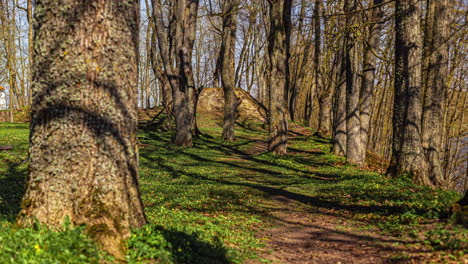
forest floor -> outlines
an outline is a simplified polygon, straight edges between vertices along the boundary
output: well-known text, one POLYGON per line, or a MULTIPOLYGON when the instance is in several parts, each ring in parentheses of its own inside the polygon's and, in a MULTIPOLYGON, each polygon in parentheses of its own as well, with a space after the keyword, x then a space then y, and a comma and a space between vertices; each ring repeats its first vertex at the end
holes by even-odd
MULTIPOLYGON (((268 250, 260 255, 272 263, 296 263, 300 264, 317 263, 328 263, 332 264, 343 263, 355 264, 404 263, 413 263, 447 262, 451 261, 440 256, 440 252, 433 253, 429 248, 421 246, 412 238, 404 236, 393 236, 386 234, 382 234, 382 230, 364 225, 354 220, 349 211, 341 210, 337 207, 325 208, 319 204, 315 207, 313 201, 306 201, 307 206, 303 206, 304 200, 296 199, 294 195, 279 190, 270 192, 268 196, 275 205, 268 214, 274 226, 257 234, 257 236, 266 241, 268 250)), ((312 131, 292 123, 290 127, 289 140, 294 142, 304 137, 312 137, 312 131)), ((267 141, 261 141, 245 151, 251 155, 259 154, 267 149, 267 141)), ((301 155, 302 151, 290 147, 288 155, 301 155)), ((468 263, 468 259, 462 257, 451 260, 455 263, 468 263)), ((322 177, 321 181, 333 180, 333 178, 322 177)), ((249 261, 246 263, 262 263, 259 261, 249 261)), ((312 173, 315 168, 310 168, 312 173)))
MULTIPOLYGON (((265 259, 272 263, 296 263, 300 264, 315 263, 328 263, 332 264, 343 263, 369 264, 388 263, 436 263, 441 262, 468 263, 468 258, 463 257, 450 259, 440 252, 434 252, 429 248, 421 245, 413 238, 402 235, 392 236, 388 234, 382 234, 382 230, 365 225, 353 219, 352 212, 344 210, 338 206, 323 206, 320 200, 316 205, 312 198, 287 191, 285 186, 279 189, 263 187, 265 192, 269 209, 268 216, 271 220, 272 227, 257 233, 257 237, 265 241, 267 246, 261 255, 264 259, 253 261, 247 261, 247 263, 262 263, 265 259)), ((292 146, 288 150, 288 155, 296 156, 313 155, 324 155, 326 151, 319 147, 315 149, 302 149, 296 145, 306 138, 313 138, 313 131, 291 122, 289 129, 289 139, 292 146)), ((249 155, 259 155, 267 150, 267 141, 256 138, 254 143, 242 153, 248 156, 233 154, 223 160, 237 161, 245 167, 255 169, 254 165, 249 162, 249 155)), ((334 181, 333 177, 325 175, 319 179, 325 181, 334 181)), ((317 170, 317 166, 311 166, 307 168, 312 173, 317 170)), ((427 224, 423 229, 429 229, 431 225, 427 224)), ((318 142, 324 139, 314 137, 318 142)), ((348 193, 347 198, 351 198, 348 193)))
MULTIPOLYGON (((276 156, 266 152, 266 133, 264 124, 253 122, 238 123, 236 129, 237 141, 229 143, 221 140, 220 118, 201 116, 198 121, 202 134, 195 139, 192 148, 171 145, 172 130, 165 129, 159 119, 151 125, 142 124, 139 131, 140 151, 140 187, 146 214, 151 224, 134 232, 128 242, 129 249, 127 259, 128 263, 299 263, 468 263, 467 252, 468 232, 464 228, 448 224, 448 208, 458 198, 457 194, 413 185, 406 177, 390 179, 379 173, 345 164, 344 159, 331 154, 329 139, 314 136, 312 130, 293 123, 289 126, 291 130, 287 156, 276 156)), ((87 243, 70 246, 68 241, 84 240, 73 233, 53 235, 42 230, 21 231, 14 226, 14 220, 23 193, 27 164, 28 125, 2 123, 0 127, 0 145, 14 146, 12 150, 0 151, 0 263, 18 263, 19 258, 26 264, 36 259, 39 245, 43 262, 37 261, 33 263, 51 263, 62 257, 70 261, 74 256, 95 255, 87 243), (64 257, 67 252, 72 255, 64 257)))

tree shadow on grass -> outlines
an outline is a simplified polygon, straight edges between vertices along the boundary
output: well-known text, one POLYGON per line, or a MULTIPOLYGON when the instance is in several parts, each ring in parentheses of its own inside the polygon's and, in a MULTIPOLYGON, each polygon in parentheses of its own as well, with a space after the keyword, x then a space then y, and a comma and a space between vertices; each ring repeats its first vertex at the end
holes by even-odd
POLYGON ((25 191, 25 181, 27 172, 26 168, 20 168, 21 163, 13 162, 7 159, 1 161, 6 168, 6 172, 0 175, 0 219, 5 219, 9 221, 14 221, 20 209, 20 203, 25 191))
MULTIPOLYGON (((411 191, 396 190, 392 188, 379 188, 378 185, 391 184, 380 176, 350 168, 333 168, 334 159, 325 153, 317 150, 303 150, 294 148, 296 156, 281 158, 282 163, 276 163, 276 157, 247 155, 238 148, 244 146, 248 140, 231 143, 225 143, 216 139, 204 137, 195 139, 194 148, 183 148, 171 145, 166 134, 148 133, 147 139, 157 146, 164 146, 163 153, 154 154, 149 151, 141 153, 149 166, 165 172, 165 176, 173 179, 184 176, 180 184, 201 185, 212 185, 213 190, 220 187, 244 194, 252 194, 260 199, 253 199, 254 203, 248 202, 232 195, 231 191, 217 193, 209 196, 220 202, 207 201, 208 206, 195 206, 191 208, 176 207, 182 210, 211 213, 219 211, 231 213, 241 212, 258 216, 275 222, 288 220, 287 216, 278 220, 274 212, 285 209, 284 214, 290 214, 288 207, 300 208, 303 212, 332 216, 341 219, 351 219, 363 224, 386 224, 398 226, 410 226, 418 215, 423 217, 433 209, 426 206, 422 207, 411 201, 419 197, 411 191), (293 166, 297 164, 316 166, 326 165, 325 168, 311 170, 307 167, 293 166), (314 185, 313 192, 307 192, 308 185, 314 185), (230 201, 236 206, 228 207, 226 201, 230 201), (370 183, 361 184, 362 180, 370 183), (197 167, 208 167, 204 170, 197 167)), ((390 253, 396 249, 388 243, 400 243, 408 246, 419 241, 377 235, 373 236, 344 230, 337 228, 311 224, 306 228, 315 229, 308 236, 315 241, 319 239, 322 244, 336 243, 344 246, 341 250, 345 251, 362 244, 390 253)), ((401 252, 421 253, 425 250, 401 250, 401 252)), ((296 227, 295 221, 286 224, 296 227)), ((202 263, 224 263, 204 261, 202 263)), ((197 186, 184 187, 180 188, 197 188, 197 186)), ((168 184, 172 184, 168 179, 168 184)))
MULTIPOLYGON (((211 140, 207 138, 199 138, 195 140, 207 145, 208 145, 213 149, 222 153, 226 156, 232 156, 233 154, 238 156, 242 159, 252 163, 258 165, 258 167, 263 166, 267 166, 272 168, 285 169, 306 175, 311 173, 310 171, 289 166, 283 164, 279 164, 274 162, 259 158, 254 155, 250 155, 238 149, 241 146, 243 146, 251 142, 255 142, 255 140, 251 140, 246 142, 233 145, 220 143, 215 140, 211 140)), ((328 165, 328 163, 319 161, 315 161, 302 159, 301 162, 302 164, 318 166, 328 165)), ((264 169, 258 168, 258 170, 264 170, 264 172, 268 174, 279 174, 271 169, 266 171, 264 169)), ((326 154, 322 152, 306 153, 317 156, 326 154)), ((301 159, 298 157, 293 157, 293 159, 301 159)), ((224 163, 218 160, 217 163, 224 163)), ((204 157, 198 157, 198 159, 203 158, 204 157)), ((255 169, 249 168, 253 171, 255 169)), ((231 164, 233 166, 237 165, 231 164)))
MULTIPOLYGON (((262 129, 263 130, 266 131, 268 128, 267 124, 261 124, 254 122, 250 122, 247 120, 243 120, 245 121, 236 121, 235 124, 240 127, 247 131, 249 131, 255 133, 260 133, 262 129)), ((223 125, 223 124, 222 122, 218 124, 221 128, 223 125)))
MULTIPOLYGON (((300 203, 328 210, 337 210, 345 216, 346 212, 363 214, 374 213, 385 216, 403 214, 409 210, 418 215, 424 215, 428 210, 418 208, 413 205, 398 203, 393 204, 383 203, 387 200, 394 201, 401 200, 393 190, 369 189, 364 192, 351 184, 341 186, 342 190, 336 191, 337 186, 329 187, 328 184, 357 179, 363 177, 361 174, 356 174, 354 170, 344 171, 339 174, 335 171, 328 172, 318 172, 300 169, 266 160, 262 160, 255 156, 245 156, 243 152, 238 150, 236 145, 231 145, 201 137, 199 143, 228 156, 236 155, 241 161, 226 159, 213 159, 185 149, 180 149, 176 152, 170 153, 176 157, 186 157, 198 164, 214 164, 208 166, 219 166, 239 171, 241 173, 234 177, 226 176, 219 178, 209 177, 198 173, 180 169, 164 160, 157 160, 151 157, 146 157, 152 164, 156 164, 175 178, 179 175, 186 175, 195 179, 225 185, 243 186, 263 192, 267 196, 282 196, 300 203), (310 196, 285 189, 290 185, 290 181, 284 182, 285 179, 290 179, 290 175, 294 174, 298 184, 307 184, 314 183, 319 185, 323 183, 324 187, 318 188, 326 195, 318 195, 310 196), (348 194, 350 198, 330 197, 328 193, 348 194), (357 200, 366 201, 370 203, 357 203, 357 200), (260 175, 268 175, 267 179, 260 175), (327 188, 334 188, 329 190, 323 191, 327 188)), ((308 160, 304 157, 294 157, 299 163, 318 166, 331 164, 325 162, 308 160)), ((151 132, 150 139, 159 141, 165 139, 151 132)), ((318 151, 306 153, 314 157, 324 154, 318 151)))
POLYGON ((156 226, 150 224, 140 230, 135 237, 130 240, 130 245, 131 255, 136 255, 141 259, 149 260, 157 256, 157 261, 174 263, 178 264, 195 263, 218 264, 224 264, 233 263, 228 258, 228 251, 224 246, 217 236, 210 242, 203 241, 197 233, 184 232, 172 229, 167 229, 161 226, 156 226))
MULTIPOLYGON (((147 157, 153 164, 157 164, 160 168, 168 172, 174 177, 178 175, 186 175, 198 180, 216 183, 224 185, 230 185, 248 187, 262 192, 267 196, 281 196, 307 205, 311 205, 319 208, 360 213, 379 213, 383 215, 388 215, 407 210, 404 206, 395 205, 391 206, 387 205, 369 205, 345 204, 337 200, 326 197, 305 195, 285 190, 282 183, 268 182, 244 182, 236 180, 230 180, 226 177, 220 178, 212 178, 193 172, 189 172, 178 169, 165 161, 147 157)), ((240 164, 227 161, 216 161, 216 162, 236 169, 246 169, 257 173, 269 175, 271 177, 282 178, 284 174, 266 169, 258 168, 242 167, 240 164)), ((194 160, 202 162, 209 162, 210 160, 192 153, 181 151, 177 155, 184 155, 188 156, 194 160)), ((383 195, 380 193, 369 193, 368 200, 373 200, 375 196, 383 195)), ((308 180, 312 179, 317 181, 321 180, 309 176, 308 180)), ((333 179, 333 181, 338 181, 341 179, 333 179)), ((240 175, 238 177, 242 178, 244 177, 240 175)))

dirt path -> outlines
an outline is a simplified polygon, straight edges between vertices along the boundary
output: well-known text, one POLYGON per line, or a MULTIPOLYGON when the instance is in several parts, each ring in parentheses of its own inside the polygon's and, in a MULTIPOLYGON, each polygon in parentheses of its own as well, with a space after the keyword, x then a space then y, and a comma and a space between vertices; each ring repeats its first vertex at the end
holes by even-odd
MULTIPOLYGON (((417 247, 412 247, 411 241, 382 236, 377 230, 363 230, 364 225, 347 218, 333 210, 321 208, 306 207, 299 203, 278 193, 269 195, 273 210, 269 211, 268 218, 273 219, 272 227, 257 234, 258 238, 264 240, 267 245, 261 256, 272 263, 297 264, 313 263, 324 264, 355 264, 404 263, 433 263, 428 258, 430 254, 417 247)), ((255 142, 252 148, 244 154, 253 155, 266 151, 268 143, 259 140, 255 142)), ((311 131, 293 124, 290 127, 290 138, 312 134, 311 131)), ((257 260, 248 260, 246 264, 262 263, 257 260)))
MULTIPOLYGON (((400 251, 401 256, 408 254, 407 250, 396 245, 405 245, 406 241, 382 237, 376 232, 359 230, 354 223, 335 215, 331 212, 320 211, 316 212, 304 211, 298 203, 282 196, 271 196, 272 200, 277 204, 278 208, 270 213, 274 221, 274 228, 258 233, 258 237, 266 241, 268 251, 261 255, 273 263, 295 263, 299 264, 312 263, 334 263, 365 264, 394 263, 398 262, 396 257, 400 251)), ((420 263, 414 259, 406 263, 420 263)), ((259 263, 253 261, 247 263, 259 263)))
MULTIPOLYGON (((304 136, 311 135, 312 131, 311 130, 295 124, 291 123, 290 125, 289 123, 289 129, 288 133, 289 139, 292 139, 300 136, 304 136)), ((245 151, 244 152, 245 155, 256 155, 260 153, 264 152, 268 150, 268 144, 266 140, 267 139, 263 140, 255 140, 255 142, 252 147, 245 151)))

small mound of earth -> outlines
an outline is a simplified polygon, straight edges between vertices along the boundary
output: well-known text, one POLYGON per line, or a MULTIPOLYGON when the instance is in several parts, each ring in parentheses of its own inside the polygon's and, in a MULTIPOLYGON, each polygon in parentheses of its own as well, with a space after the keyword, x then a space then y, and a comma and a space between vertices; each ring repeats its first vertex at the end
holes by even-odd
MULTIPOLYGON (((235 91, 236 96, 241 100, 241 102, 237 109, 239 116, 238 120, 255 120, 263 122, 267 121, 266 108, 262 104, 257 101, 246 91, 240 88, 236 88, 235 91)), ((197 106, 197 113, 214 113, 218 114, 222 116, 224 112, 224 92, 222 88, 204 88, 200 94, 197 106)))
POLYGON ((147 121, 151 120, 158 114, 165 109, 161 106, 157 106, 159 107, 156 107, 148 109, 138 109, 138 120, 143 121, 147 121))

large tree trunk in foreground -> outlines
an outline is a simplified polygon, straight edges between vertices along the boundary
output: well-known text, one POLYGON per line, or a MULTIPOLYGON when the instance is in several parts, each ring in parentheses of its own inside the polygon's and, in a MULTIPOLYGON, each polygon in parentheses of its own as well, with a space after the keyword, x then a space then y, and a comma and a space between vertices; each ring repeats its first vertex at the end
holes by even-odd
POLYGON ((230 141, 234 141, 234 126, 236 118, 236 109, 238 105, 238 99, 236 96, 234 91, 235 87, 234 79, 235 71, 235 56, 236 34, 237 21, 238 3, 236 0, 225 0, 223 8, 223 26, 221 50, 220 54, 221 66, 221 76, 224 93, 224 119, 222 137, 225 140, 230 141))
POLYGON ((287 104, 287 93, 289 73, 288 71, 289 63, 289 50, 290 24, 289 24, 291 13, 291 0, 273 0, 268 2, 270 3, 270 31, 268 52, 269 56, 270 64, 269 101, 269 142, 268 147, 269 151, 278 154, 286 154, 287 150, 288 117, 287 104))
POLYGON ((373 8, 370 15, 369 20, 367 43, 364 45, 365 49, 363 65, 363 69, 360 96, 360 132, 362 148, 362 162, 365 162, 366 156, 366 150, 367 148, 370 129, 372 105, 374 96, 374 85, 377 59, 376 54, 380 44, 380 35, 383 21, 380 21, 384 15, 382 3, 383 0, 374 0, 372 6, 373 8))
POLYGON ((395 88, 393 118, 393 131, 392 154, 390 166, 387 171, 392 176, 406 173, 411 175, 416 183, 427 185, 431 185, 428 177, 427 168, 427 162, 424 155, 420 134, 421 130, 421 118, 422 114, 421 93, 421 78, 422 44, 420 26, 420 10, 418 0, 397 0, 395 4, 396 6, 395 21, 396 32, 395 53, 395 88))
POLYGON ((139 15, 138 0, 113 1, 37 0, 35 8, 34 38, 33 97, 30 144, 29 152, 30 164, 26 193, 22 202, 18 223, 22 225, 31 225, 35 219, 54 228, 60 228, 67 217, 73 225, 87 225, 87 233, 98 242, 102 248, 119 258, 123 258, 125 249, 124 239, 129 237, 131 228, 138 228, 146 223, 137 181, 137 89, 138 72, 137 68, 139 15))
POLYGON ((424 78, 423 83, 425 84, 424 101, 422 128, 422 138, 423 146, 429 162, 429 172, 432 183, 443 187, 446 183, 443 176, 442 159, 443 155, 442 150, 442 137, 444 134, 444 106, 447 100, 447 81, 449 77, 448 64, 448 47, 447 43, 449 36, 450 29, 449 0, 427 0, 427 13, 425 34, 424 65, 424 78))

